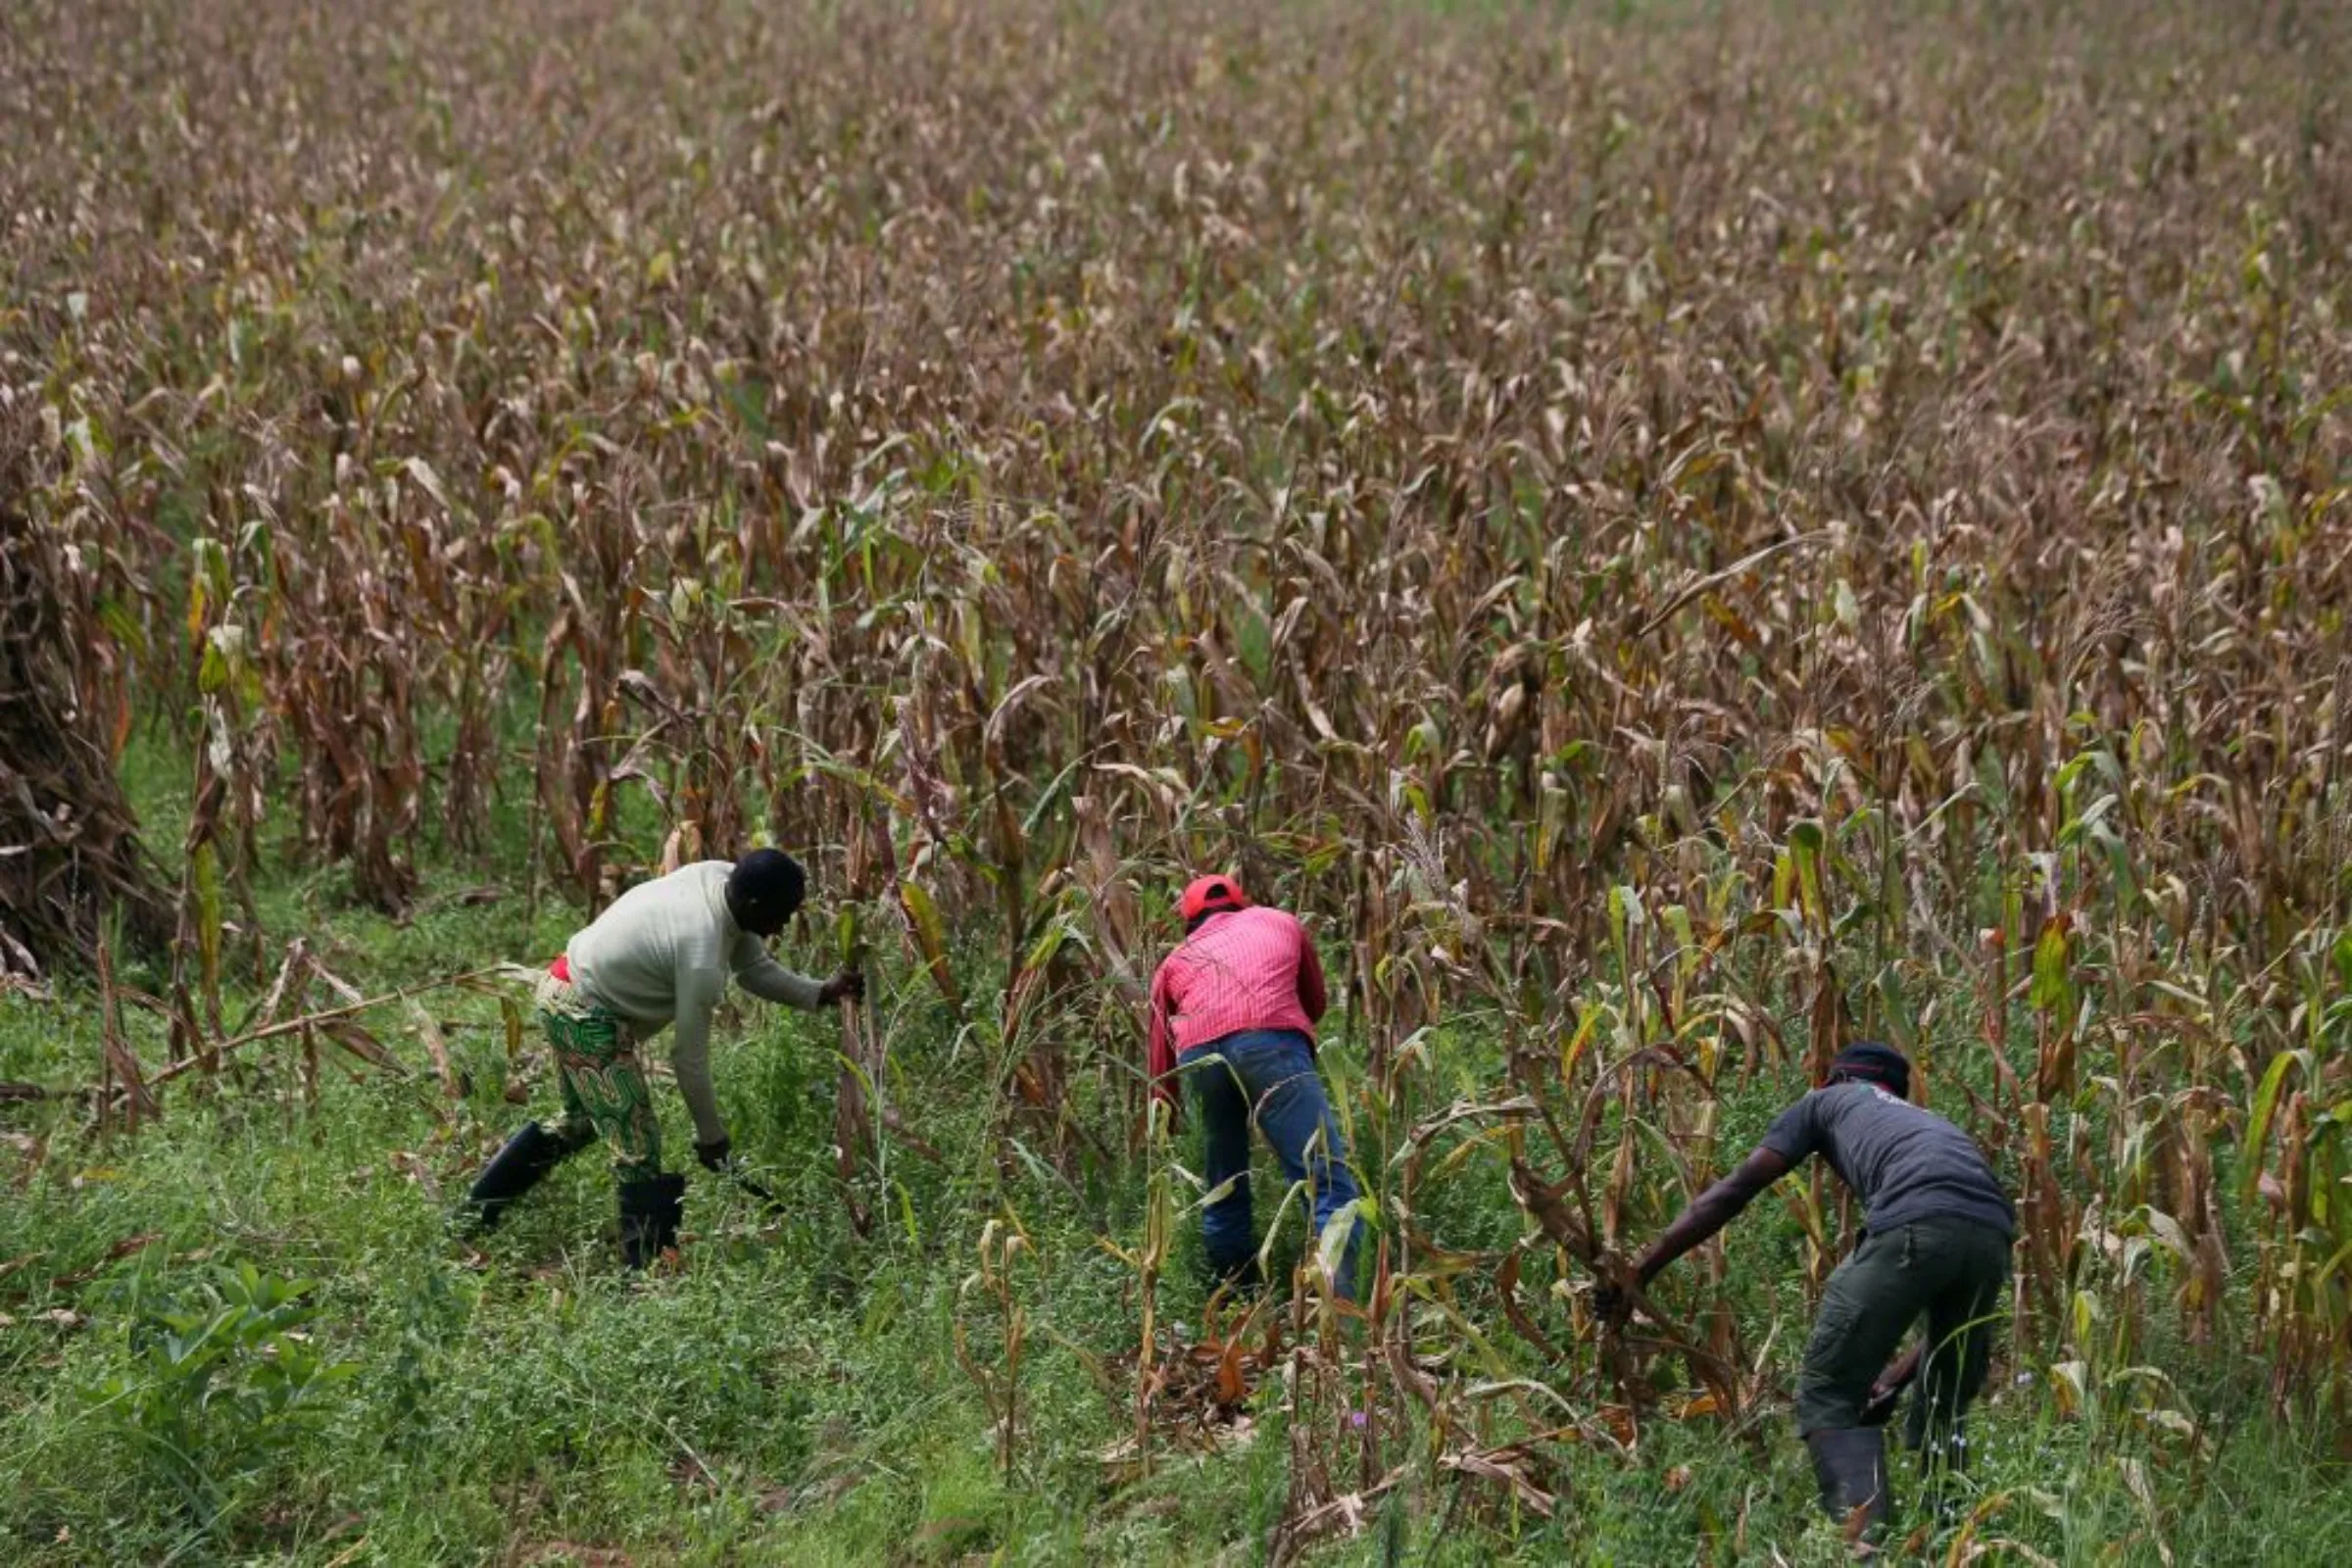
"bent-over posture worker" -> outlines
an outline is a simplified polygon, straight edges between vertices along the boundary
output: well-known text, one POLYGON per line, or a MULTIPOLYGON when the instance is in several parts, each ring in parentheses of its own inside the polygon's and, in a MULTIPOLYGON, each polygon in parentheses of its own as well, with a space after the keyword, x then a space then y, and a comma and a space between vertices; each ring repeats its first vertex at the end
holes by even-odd
POLYGON ((473 1183, 467 1201, 477 1224, 485 1230, 564 1159, 601 1135, 612 1151, 624 1259, 640 1269, 676 1241, 685 1179, 662 1170, 660 1129, 636 1047, 675 1022, 671 1061, 695 1127, 697 1156, 708 1169, 726 1169, 731 1148, 708 1066, 710 1020, 730 974, 747 993, 774 1003, 812 1010, 862 995, 862 978, 848 970, 821 984, 780 966, 763 945, 782 930, 803 900, 806 879, 798 862, 778 851, 759 849, 737 862, 700 861, 631 889, 569 942, 536 988, 535 1010, 557 1060, 564 1113, 552 1128, 534 1120, 514 1135, 473 1183))
MULTIPOLYGON (((1825 1509, 1876 1536, 1890 1506, 1882 1426, 1925 1351, 1925 1366, 1908 1416, 1908 1437, 1932 1479, 1958 1471, 1965 1461, 1960 1420, 1985 1379, 1992 1323, 2007 1280, 2015 1218, 2012 1202, 1976 1143, 1952 1122, 1909 1102, 1910 1065, 1899 1051, 1868 1042, 1841 1052, 1820 1087, 1780 1115, 1742 1165, 1696 1198, 1639 1261, 1636 1273, 1643 1287, 1671 1262, 1716 1234, 1772 1182, 1818 1152, 1865 1208, 1864 1238, 1829 1281, 1802 1361, 1795 1415, 1811 1455, 1825 1509), (1927 1338, 1899 1362, 1888 1359, 1923 1315, 1927 1338)), ((1620 1321, 1627 1309, 1623 1291, 1605 1287, 1594 1299, 1601 1314, 1620 1321)))
MULTIPOLYGON (((1250 904, 1235 878, 1204 875, 1183 889, 1178 909, 1189 934, 1157 968, 1151 993, 1147 1049, 1153 1096, 1176 1104, 1175 1075, 1181 1071, 1193 1084, 1205 1137, 1204 1176, 1211 1192, 1231 1181, 1231 1191, 1202 1209, 1203 1241, 1213 1283, 1250 1290, 1259 1284, 1249 1172, 1251 1123, 1263 1132, 1290 1179, 1309 1185, 1316 1236, 1357 1197, 1344 1141, 1317 1070, 1315 1027, 1327 1004, 1325 980, 1312 939, 1295 915, 1250 904)), ((1357 1234, 1351 1231, 1333 1288, 1350 1299, 1355 1290, 1357 1234)))

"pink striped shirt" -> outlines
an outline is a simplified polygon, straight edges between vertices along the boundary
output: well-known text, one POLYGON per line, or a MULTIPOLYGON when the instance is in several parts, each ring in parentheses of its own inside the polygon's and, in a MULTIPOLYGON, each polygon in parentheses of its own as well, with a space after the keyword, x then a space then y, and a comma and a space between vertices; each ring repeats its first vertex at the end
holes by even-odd
POLYGON ((1154 1094, 1172 1100, 1177 1057, 1181 1052, 1248 1030, 1297 1030, 1314 1041, 1314 1027, 1327 1007, 1325 980, 1316 948, 1297 917, 1276 908, 1252 906, 1212 915, 1162 961, 1152 983, 1147 1055, 1154 1094))

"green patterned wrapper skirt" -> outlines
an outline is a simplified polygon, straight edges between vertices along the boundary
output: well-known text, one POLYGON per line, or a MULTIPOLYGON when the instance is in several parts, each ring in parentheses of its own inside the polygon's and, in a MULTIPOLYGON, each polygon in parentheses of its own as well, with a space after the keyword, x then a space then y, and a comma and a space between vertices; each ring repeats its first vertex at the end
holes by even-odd
POLYGON ((599 1136, 611 1147, 615 1177, 625 1184, 662 1174, 661 1137, 647 1077, 638 1058, 635 1040, 625 1020, 589 1001, 574 985, 550 973, 542 977, 534 998, 539 1021, 557 1057, 564 1116, 552 1131, 573 1148, 599 1136))

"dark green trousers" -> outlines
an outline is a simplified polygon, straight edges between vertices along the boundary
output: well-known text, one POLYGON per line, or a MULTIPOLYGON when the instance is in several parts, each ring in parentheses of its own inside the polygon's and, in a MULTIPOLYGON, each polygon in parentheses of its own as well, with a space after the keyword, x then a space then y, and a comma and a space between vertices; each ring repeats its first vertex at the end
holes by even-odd
POLYGON ((1874 1382, 1916 1322, 1926 1318, 1927 1358, 1912 1396, 1908 1435, 1914 1445, 1948 1429, 1984 1386, 1993 1329, 2009 1275, 2010 1240, 1998 1229, 1972 1219, 1931 1217, 1872 1234, 1832 1275, 1804 1355, 1795 1411, 1800 1434, 1857 1427, 1874 1382))

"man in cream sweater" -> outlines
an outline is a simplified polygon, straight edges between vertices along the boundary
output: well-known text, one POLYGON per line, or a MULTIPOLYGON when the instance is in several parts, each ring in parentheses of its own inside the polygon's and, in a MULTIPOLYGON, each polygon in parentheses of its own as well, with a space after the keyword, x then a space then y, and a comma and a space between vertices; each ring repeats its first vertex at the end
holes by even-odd
POLYGON ((782 930, 803 900, 806 881, 800 864, 779 851, 760 849, 736 862, 701 861, 631 889, 571 941, 537 986, 538 1018, 557 1058, 564 1113, 552 1128, 534 1120, 515 1133, 475 1181, 467 1200, 476 1224, 486 1230, 562 1160, 601 1135, 612 1149, 623 1253, 629 1268, 640 1268, 674 1244, 682 1210, 683 1176, 663 1173, 658 1121, 636 1047, 674 1025, 671 1063, 695 1126, 697 1158, 709 1169, 725 1169, 731 1145, 713 1093, 709 1064, 710 1022, 730 975, 747 993, 777 1004, 812 1010, 862 996, 862 977, 848 969, 822 984, 780 966, 763 944, 782 930))

